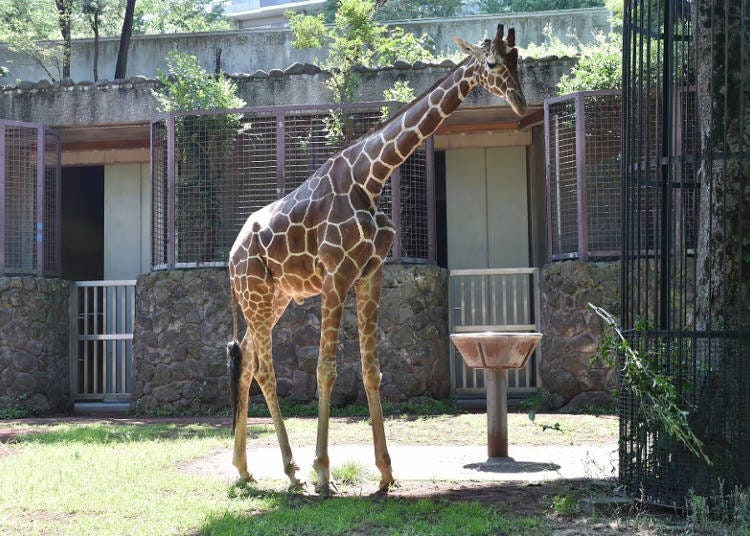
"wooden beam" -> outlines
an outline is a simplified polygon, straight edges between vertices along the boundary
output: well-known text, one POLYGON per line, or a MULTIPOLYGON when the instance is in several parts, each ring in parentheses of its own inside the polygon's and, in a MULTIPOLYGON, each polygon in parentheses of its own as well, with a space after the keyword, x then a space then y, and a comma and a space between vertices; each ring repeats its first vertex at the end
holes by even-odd
POLYGON ((150 158, 150 150, 147 148, 133 148, 129 149, 120 149, 77 151, 62 151, 62 165, 67 166, 102 165, 149 162, 150 158))
POLYGON ((542 123, 544 120, 544 108, 536 110, 529 113, 518 121, 517 128, 521 130, 527 129, 542 123))
POLYGON ((62 148, 63 151, 92 151, 101 150, 124 149, 134 149, 149 148, 149 138, 139 140, 121 140, 99 141, 82 141, 67 143, 63 143, 62 148))
POLYGON ((504 130, 497 132, 478 132, 461 134, 441 135, 434 136, 435 144, 435 150, 449 150, 453 149, 525 146, 531 145, 532 141, 531 131, 504 130))
POLYGON ((515 122, 485 122, 481 123, 445 124, 441 125, 436 132, 437 135, 444 135, 457 133, 488 132, 516 130, 517 126, 515 122))

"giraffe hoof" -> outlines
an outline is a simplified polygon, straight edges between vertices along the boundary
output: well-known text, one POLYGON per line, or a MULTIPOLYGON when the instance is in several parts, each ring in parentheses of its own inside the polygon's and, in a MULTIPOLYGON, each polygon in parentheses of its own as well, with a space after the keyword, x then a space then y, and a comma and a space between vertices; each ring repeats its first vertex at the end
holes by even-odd
POLYGON ((293 493, 303 493, 307 491, 307 483, 303 481, 297 481, 292 483, 291 483, 288 489, 288 492, 293 493))
POLYGON ((324 497, 335 496, 340 494, 339 488, 334 481, 330 481, 329 483, 325 484, 318 483, 315 487, 315 489, 319 496, 324 497))
POLYGON ((396 488, 400 488, 400 484, 394 479, 393 478, 386 480, 382 480, 377 491, 372 495, 379 496, 383 496, 388 495, 389 491, 396 488))

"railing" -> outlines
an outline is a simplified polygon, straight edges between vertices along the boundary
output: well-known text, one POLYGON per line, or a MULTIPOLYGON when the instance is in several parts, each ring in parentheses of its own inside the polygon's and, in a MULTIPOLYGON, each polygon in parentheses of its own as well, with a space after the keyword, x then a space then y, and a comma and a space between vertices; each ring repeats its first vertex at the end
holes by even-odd
POLYGON ((132 381, 132 349, 135 312, 135 280, 117 281, 80 281, 75 283, 70 300, 71 320, 71 391, 75 400, 90 399, 106 400, 119 399, 129 399, 132 381))
MULTIPOLYGON (((480 269, 454 270, 450 271, 449 296, 449 321, 451 333, 494 331, 539 331, 539 270, 535 268, 512 268, 508 269, 480 269)), ((485 390, 483 370, 467 368, 463 360, 451 343, 450 354, 450 365, 452 394, 456 396, 484 394, 485 390)), ((524 368, 509 371, 509 394, 523 394, 534 391, 540 384, 538 365, 539 348, 524 368)))

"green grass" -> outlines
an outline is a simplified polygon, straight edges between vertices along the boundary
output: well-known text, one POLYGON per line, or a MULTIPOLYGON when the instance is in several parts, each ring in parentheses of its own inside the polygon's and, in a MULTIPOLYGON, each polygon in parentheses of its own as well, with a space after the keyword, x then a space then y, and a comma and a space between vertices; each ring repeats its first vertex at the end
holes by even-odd
POLYGON ((229 511, 219 513, 206 519, 198 533, 208 535, 294 535, 298 534, 313 535, 373 534, 414 535, 485 535, 490 534, 543 535, 552 533, 547 520, 524 516, 520 517, 504 516, 496 508, 482 506, 477 502, 455 503, 425 499, 414 500, 398 499, 380 499, 360 497, 345 497, 322 501, 315 499, 276 494, 277 506, 259 515, 239 514, 229 511))
MULTIPOLYGON (((264 487, 238 486, 181 471, 178 464, 205 455, 220 447, 230 447, 231 440, 226 429, 211 425, 135 424, 63 424, 18 436, 10 445, 11 453, 0 458, 0 533, 12 535, 43 534, 330 534, 547 534, 549 529, 545 519, 505 516, 494 508, 468 502, 455 504, 433 500, 377 499, 366 497, 343 497, 321 502, 317 497, 284 493, 286 481, 263 482, 264 487)), ((344 467, 341 474, 350 479, 363 478, 360 468, 344 467)), ((268 433, 265 426, 250 426, 251 435, 261 436, 268 433)))

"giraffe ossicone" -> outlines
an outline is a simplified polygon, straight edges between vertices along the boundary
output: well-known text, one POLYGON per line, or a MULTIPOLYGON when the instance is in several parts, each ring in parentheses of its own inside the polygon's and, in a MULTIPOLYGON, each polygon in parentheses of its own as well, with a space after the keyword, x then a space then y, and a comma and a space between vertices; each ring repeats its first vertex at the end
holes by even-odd
POLYGON ((526 102, 518 80, 518 56, 513 28, 504 38, 502 25, 498 25, 496 36, 476 46, 456 37, 456 44, 469 56, 426 92, 351 145, 334 155, 295 190, 251 215, 241 229, 228 257, 235 339, 228 345, 234 436, 233 462, 243 480, 253 479, 247 469, 246 434, 249 387, 254 377, 258 382, 271 414, 281 450, 284 470, 294 487, 302 487, 279 406, 271 352, 271 331, 291 300, 299 302, 310 296, 322 295, 320 347, 317 369, 319 409, 314 467, 318 475, 318 492, 328 495, 331 486, 328 450, 328 432, 331 392, 336 376, 336 347, 344 302, 349 289, 355 288, 363 381, 370 411, 376 464, 381 473, 380 492, 395 484, 386 442, 379 390, 381 378, 377 347, 377 325, 383 266, 397 231, 387 216, 377 208, 378 200, 391 173, 457 108, 473 87, 479 85, 505 100, 518 115, 526 113, 526 102), (248 327, 243 338, 238 342, 236 304, 240 307, 248 327))

